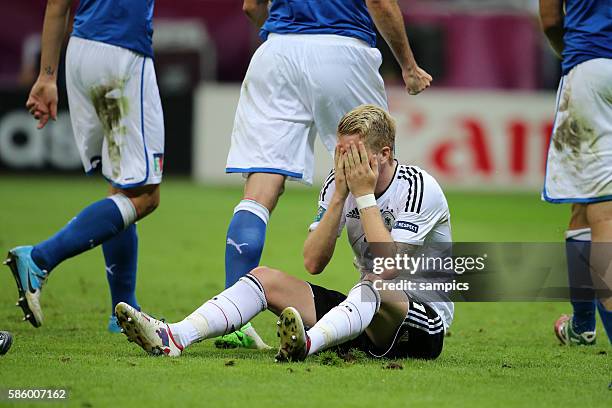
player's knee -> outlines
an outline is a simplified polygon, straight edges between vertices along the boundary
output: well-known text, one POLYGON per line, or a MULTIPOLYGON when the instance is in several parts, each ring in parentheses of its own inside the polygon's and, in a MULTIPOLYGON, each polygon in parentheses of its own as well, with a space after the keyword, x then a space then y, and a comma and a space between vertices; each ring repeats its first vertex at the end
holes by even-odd
POLYGON ((160 204, 160 194, 159 185, 148 185, 128 190, 121 190, 121 193, 129 197, 136 211, 138 219, 142 219, 156 210, 160 204))
POLYGON ((577 203, 572 205, 570 222, 568 227, 572 230, 584 228, 588 228, 589 224, 587 220, 587 216, 586 205, 577 203))
POLYGON ((153 212, 159 207, 161 198, 159 194, 156 194, 149 197, 148 196, 147 203, 147 208, 146 208, 149 214, 153 212))
POLYGON ((248 176, 244 193, 246 197, 257 202, 261 205, 267 208, 269 212, 273 211, 277 203, 280 196, 284 191, 285 180, 285 176, 277 174, 261 173, 254 173, 248 176))
POLYGON ((282 281, 284 273, 278 270, 270 268, 266 266, 259 266, 249 273, 257 278, 264 288, 265 293, 267 298, 272 296, 279 290, 282 285, 282 281))
POLYGON ((136 209, 139 219, 141 219, 148 215, 152 213, 159 207, 160 203, 160 199, 159 195, 148 195, 137 200, 135 205, 136 209))
POLYGON ((259 279, 263 278, 267 272, 271 270, 272 269, 266 266, 259 266, 255 268, 249 273, 255 276, 259 279))
POLYGON ((254 276, 265 286, 273 286, 275 280, 274 278, 278 276, 279 271, 266 266, 258 266, 249 273, 254 276))

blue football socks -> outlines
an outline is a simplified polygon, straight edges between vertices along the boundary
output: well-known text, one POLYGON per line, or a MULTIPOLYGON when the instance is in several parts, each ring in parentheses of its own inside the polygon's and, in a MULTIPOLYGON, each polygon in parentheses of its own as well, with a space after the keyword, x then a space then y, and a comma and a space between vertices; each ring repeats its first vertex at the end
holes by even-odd
POLYGON ((114 309, 117 303, 124 302, 140 311, 135 295, 137 270, 138 248, 138 237, 136 224, 133 224, 112 238, 104 242, 102 246, 106 265, 106 272, 111 294, 112 305, 111 314, 114 314, 114 309))
POLYGON ((591 278, 589 265, 591 241, 591 233, 589 228, 566 231, 566 253, 568 265, 568 273, 570 288, 570 298, 573 309, 572 329, 577 333, 590 332, 595 331, 596 319, 596 306, 595 295, 591 278))
POLYGON ((234 211, 234 215, 229 225, 226 240, 225 266, 226 270, 226 288, 232 286, 242 277, 258 266, 260 261, 264 246, 265 240, 267 223, 269 219, 269 211, 262 205, 252 200, 245 199, 240 202, 234 211))
POLYGON ((597 306, 604 328, 607 334, 609 340, 612 345, 612 310, 606 310, 605 306, 598 300, 597 306))
POLYGON ((52 237, 34 246, 32 253, 32 260, 43 270, 50 272, 60 263, 65 260, 97 246, 121 232, 125 226, 134 222, 136 218, 136 212, 130 200, 122 194, 118 194, 94 203, 84 209, 62 229, 52 237))

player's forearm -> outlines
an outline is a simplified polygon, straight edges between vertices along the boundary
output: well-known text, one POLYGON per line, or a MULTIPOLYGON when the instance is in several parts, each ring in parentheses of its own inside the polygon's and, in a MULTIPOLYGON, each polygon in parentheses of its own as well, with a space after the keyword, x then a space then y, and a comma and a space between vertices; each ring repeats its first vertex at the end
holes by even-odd
POLYGON ((312 274, 317 274, 322 272, 332 258, 338 236, 338 232, 341 218, 343 215, 344 200, 340 197, 334 196, 316 229, 310 233, 305 242, 303 251, 304 261, 304 265, 308 272, 312 274))
POLYGON ((540 0, 540 18, 542 29, 555 53, 561 58, 564 47, 563 35, 564 37, 564 30, 563 26, 564 22, 563 5, 562 0, 540 0))
POLYGON ((416 69, 417 65, 412 52, 406 32, 402 12, 396 0, 366 0, 369 11, 377 28, 389 46, 402 70, 411 70, 416 69))
POLYGON ((70 0, 49 0, 47 4, 43 26, 41 45, 41 60, 39 78, 54 81, 57 79, 57 71, 61 49, 65 34, 70 14, 70 0))
POLYGON ((389 232, 385 226, 379 209, 377 206, 371 206, 360 210, 360 215, 361 223, 365 233, 366 238, 368 242, 385 243, 390 243, 394 242, 389 232))
MULTIPOLYGON (((385 226, 378 206, 373 206, 360 210, 360 219, 369 247, 368 249, 374 258, 393 258, 397 253, 396 245, 392 238, 390 233, 385 226)), ((378 276, 383 279, 394 279, 397 275, 396 268, 386 269, 378 276)))
POLYGON ((243 11, 249 19, 257 28, 261 28, 265 22, 268 17, 268 0, 245 0, 243 4, 243 11))

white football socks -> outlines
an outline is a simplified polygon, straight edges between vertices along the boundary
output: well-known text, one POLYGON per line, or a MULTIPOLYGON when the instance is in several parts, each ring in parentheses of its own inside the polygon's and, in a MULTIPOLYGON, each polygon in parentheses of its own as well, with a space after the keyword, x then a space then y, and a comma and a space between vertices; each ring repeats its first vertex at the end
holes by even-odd
POLYGON ((345 342, 353 339, 360 335, 369 325, 380 306, 380 295, 376 290, 371 282, 367 281, 363 281, 353 287, 344 301, 332 309, 319 320, 307 333, 311 342, 309 351, 309 355, 319 351, 345 342))
POLYGON ((195 342, 233 332, 241 327, 259 313, 267 308, 267 304, 263 287, 256 277, 248 273, 235 284, 204 304, 181 322, 169 325, 171 332, 184 348, 195 342))

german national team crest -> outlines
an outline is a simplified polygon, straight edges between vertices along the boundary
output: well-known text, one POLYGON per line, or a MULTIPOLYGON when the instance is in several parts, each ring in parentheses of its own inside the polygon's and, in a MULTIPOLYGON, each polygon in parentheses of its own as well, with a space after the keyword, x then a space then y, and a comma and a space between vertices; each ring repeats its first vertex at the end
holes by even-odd
POLYGON ((158 154, 153 154, 153 171, 154 175, 159 176, 163 173, 164 156, 163 153, 156 153, 158 154))
POLYGON ((383 217, 384 224, 387 229, 387 230, 391 231, 395 222, 395 216, 393 212, 393 209, 386 209, 381 212, 382 219, 383 217))

